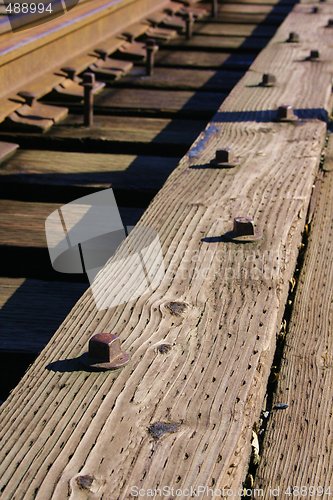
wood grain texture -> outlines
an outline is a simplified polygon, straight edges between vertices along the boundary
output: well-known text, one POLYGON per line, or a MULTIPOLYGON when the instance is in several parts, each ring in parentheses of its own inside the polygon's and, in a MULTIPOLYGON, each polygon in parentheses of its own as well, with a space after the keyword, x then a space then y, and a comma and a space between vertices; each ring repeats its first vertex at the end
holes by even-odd
POLYGON ((134 191, 159 191, 166 179, 178 162, 177 158, 149 157, 129 155, 116 155, 71 153, 50 151, 20 150, 17 154, 0 167, 0 178, 2 183, 34 185, 68 187, 77 186, 95 188, 107 188, 111 186, 116 189, 123 188, 134 191))
POLYGON ((87 288, 88 284, 77 283, 34 280, 22 278, 10 278, 0 277, 0 351, 11 352, 24 352, 39 353, 49 340, 57 326, 62 322, 73 306, 87 288))
MULTIPOLYGON (((312 119, 296 125, 264 121, 261 112, 274 105, 265 94, 262 104, 255 88, 247 101, 236 91, 171 175, 139 222, 157 231, 163 251, 165 274, 159 287, 134 301, 105 310, 97 310, 90 291, 86 292, 1 409, 2 427, 0 435, 5 443, 4 458, 0 466, 2 494, 9 498, 16 497, 91 499, 128 498, 134 485, 146 488, 168 485, 180 488, 200 485, 240 488, 247 468, 253 424, 259 416, 289 287, 296 261, 307 209, 326 133, 326 121, 312 119), (119 333, 124 349, 131 354, 131 363, 118 374, 84 372, 77 359, 85 351, 89 337, 100 330, 119 333), (264 236, 259 242, 247 245, 228 243, 220 236, 232 228, 232 218, 237 215, 252 215, 264 236), (241 165, 232 171, 206 168, 217 148, 232 147, 241 160, 241 165), (234 107, 237 120, 225 120, 234 107)), ((107 301, 110 296, 121 297, 124 291, 118 281, 127 265, 120 262, 116 275, 111 276, 111 262, 104 268, 98 293, 107 301)), ((304 95, 316 88, 318 104, 327 106, 328 81, 318 78, 314 66, 306 65, 304 95)), ((277 75, 280 79, 291 70, 288 58, 277 75)), ((299 81, 290 80, 288 92, 298 94, 299 81)), ((129 239, 135 247, 141 242, 131 232, 129 239)), ((117 258, 123 257, 124 248, 120 248, 117 258)))
MULTIPOLYGON (((10 498, 19 485, 27 496, 38 488, 37 499, 64 496, 84 498, 88 495, 128 498, 127 486, 138 484, 148 487, 158 483, 178 485, 200 484, 239 485, 243 477, 252 425, 258 413, 274 348, 276 329, 282 314, 290 277, 294 266, 306 209, 326 127, 323 123, 310 123, 297 128, 280 125, 241 125, 237 123, 221 127, 194 162, 201 165, 211 158, 217 144, 233 144, 244 162, 237 172, 188 168, 188 157, 174 172, 141 221, 158 230, 164 252, 166 274, 160 288, 146 298, 108 311, 97 311, 89 292, 83 297, 2 409, 3 433, 11 429, 17 411, 21 423, 14 424, 28 445, 19 449, 8 435, 8 453, 2 465, 4 493, 10 498), (125 349, 131 353, 131 363, 114 379, 107 374, 87 374, 80 372, 45 371, 47 363, 78 357, 86 348, 86 342, 92 333, 101 329, 120 333, 125 349), (245 248, 219 242, 218 236, 230 228, 232 214, 253 214, 265 235, 263 242, 245 248), (155 442, 147 431, 148 426, 160 421, 180 424, 179 431, 155 442), (90 488, 81 490, 77 474, 94 478, 90 488), (171 344, 170 353, 162 355, 156 350, 159 344, 171 344), (31 382, 37 376, 40 384, 32 398, 30 392, 31 382), (181 313, 172 313, 172 301, 182 302, 181 313), (264 256, 268 257, 268 275, 261 273, 264 256), (46 386, 53 386, 52 393, 45 392, 46 386), (46 454, 35 456, 45 446, 46 454), (280 266, 275 276, 275 265, 280 266)), ((112 281, 106 270, 105 278, 112 281)))
POLYGON ((194 34, 204 36, 230 36, 247 37, 253 35, 257 37, 269 37, 273 36, 276 28, 270 26, 254 24, 239 24, 235 23, 231 24, 213 23, 215 22, 210 23, 206 21, 207 22, 197 22, 194 26, 194 34))
POLYGON ((233 51, 237 50, 248 51, 259 51, 266 45, 267 41, 263 38, 254 36, 250 37, 235 36, 227 35, 223 37, 219 36, 214 36, 206 37, 208 36, 195 35, 189 40, 182 40, 178 39, 172 40, 167 45, 175 49, 204 50, 216 52, 220 52, 222 50, 233 51))
POLYGON ((138 89, 134 91, 130 89, 107 89, 95 99, 95 113, 110 113, 114 112, 131 113, 146 113, 155 115, 168 114, 173 114, 182 117, 184 116, 198 119, 209 118, 219 107, 227 94, 221 92, 217 93, 201 92, 195 93, 187 91, 174 91, 172 94, 166 91, 145 89, 138 89))
MULTIPOLYGON (((78 115, 69 115, 64 122, 52 128, 48 133, 41 136, 36 134, 23 132, 20 136, 20 142, 25 147, 37 146, 39 143, 44 150, 48 144, 50 148, 69 149, 78 152, 96 150, 107 153, 116 152, 122 153, 126 147, 126 151, 147 154, 155 153, 157 155, 168 154, 172 156, 185 154, 191 145, 206 125, 206 121, 194 120, 184 120, 180 119, 174 120, 162 118, 136 117, 109 116, 97 115, 94 119, 94 126, 89 129, 82 126, 82 117, 78 115)), ((16 134, 6 133, 5 137, 10 141, 15 140, 16 134)))
POLYGON ((133 143, 143 143, 148 144, 152 142, 162 144, 184 144, 190 146, 194 141, 202 130, 205 124, 205 121, 195 120, 175 120, 159 118, 139 117, 128 117, 114 116, 111 118, 107 116, 95 116, 94 121, 94 127, 88 130, 87 128, 82 126, 82 116, 70 115, 63 123, 53 127, 47 135, 53 137, 70 137, 83 139, 87 138, 98 139, 105 142, 109 141, 133 143))
POLYGON ((297 115, 301 118, 327 120, 331 107, 331 93, 330 84, 333 65, 330 59, 332 32, 324 27, 323 15, 315 19, 306 13, 297 11, 288 17, 276 34, 273 40, 260 54, 251 67, 251 71, 247 72, 239 83, 229 95, 224 104, 222 113, 216 117, 219 121, 244 119, 244 112, 248 113, 248 118, 263 121, 269 121, 277 117, 274 113, 278 106, 285 104, 289 104, 293 106, 297 115), (277 83, 274 87, 266 88, 259 86, 263 73, 271 73, 277 77, 277 83), (316 46, 320 47, 320 60, 316 62, 305 60, 310 52, 311 42, 314 38, 317 42, 316 46), (290 31, 297 31, 303 43, 296 44, 284 43, 290 31), (318 80, 323 88, 322 92, 315 91, 318 80), (236 113, 240 113, 239 118, 236 113), (318 44, 318 35, 320 40, 318 44))
POLYGON ((136 68, 131 71, 131 74, 112 84, 116 87, 145 88, 151 88, 177 90, 187 90, 222 91, 231 90, 241 77, 244 72, 236 71, 214 71, 187 69, 166 68, 156 67, 152 76, 147 77, 143 68, 136 68))
POLYGON ((156 62, 158 66, 165 67, 179 67, 183 68, 210 69, 220 69, 223 65, 223 69, 231 69, 242 70, 248 68, 255 58, 255 56, 251 54, 232 54, 227 52, 225 53, 213 53, 205 51, 198 52, 194 51, 175 51, 163 49, 156 54, 156 62))
POLYGON ((265 490, 265 498, 269 498, 268 487, 280 488, 280 498, 291 498, 284 493, 290 487, 304 485, 307 489, 309 499, 311 486, 315 488, 312 498, 321 498, 319 487, 331 487, 331 492, 327 496, 332 494, 332 457, 333 441, 332 395, 333 339, 332 333, 333 311, 332 297, 333 293, 333 176, 330 171, 322 178, 304 262, 296 293, 290 325, 288 330, 276 395, 274 399, 275 403, 284 402, 289 405, 285 411, 273 411, 269 421, 264 443, 262 460, 257 473, 257 486, 265 490))
MULTIPOLYGON (((48 216, 61 205, 56 203, 45 203, 25 202, 13 200, 6 200, 2 199, 0 202, 0 246, 7 247, 42 248, 47 248, 45 233, 45 221, 48 216)), ((120 211, 125 225, 134 225, 141 216, 143 209, 127 207, 120 207, 120 211)))
POLYGON ((239 5, 237 11, 234 5, 226 5, 219 9, 218 17, 213 21, 216 23, 226 24, 235 23, 242 24, 265 23, 266 25, 279 26, 286 16, 286 12, 282 13, 275 13, 275 8, 273 11, 272 7, 268 7, 260 9, 261 5, 257 11, 258 12, 253 12, 253 4, 247 6, 247 12, 243 12, 243 5, 239 5))

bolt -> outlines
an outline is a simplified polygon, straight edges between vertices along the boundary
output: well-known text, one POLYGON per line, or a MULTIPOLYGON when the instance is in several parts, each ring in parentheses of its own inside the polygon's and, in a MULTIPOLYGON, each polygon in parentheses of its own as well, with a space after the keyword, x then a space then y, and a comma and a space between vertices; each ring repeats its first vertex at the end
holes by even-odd
POLYGON ((274 86, 276 83, 276 78, 273 74, 265 73, 264 75, 263 73, 261 84, 259 85, 268 87, 270 86, 274 86))
POLYGON ((319 7, 317 6, 313 6, 312 8, 311 6, 310 13, 313 14, 317 14, 319 11, 319 7))
POLYGON ((314 61, 320 58, 320 55, 318 50, 312 50, 311 49, 310 54, 307 59, 311 61, 314 61))
POLYGON ((233 224, 233 230, 225 235, 230 239, 234 241, 245 242, 250 242, 259 240, 262 236, 260 232, 256 230, 254 223, 253 217, 246 217, 242 216, 240 217, 235 217, 233 224))
POLYGON ((328 20, 327 27, 333 27, 333 18, 331 18, 328 20))
POLYGON ((218 0, 212 0, 212 9, 211 14, 213 18, 216 18, 218 15, 218 0))
POLYGON ((211 162, 212 165, 217 167, 224 168, 232 168, 238 165, 239 161, 230 148, 225 148, 227 149, 220 149, 216 150, 215 157, 211 162))
POLYGON ((84 88, 84 126, 89 127, 93 126, 93 114, 94 100, 94 96, 93 92, 95 84, 95 77, 94 73, 87 72, 83 74, 83 80, 82 84, 84 88))
POLYGON ((146 74, 150 77, 153 73, 155 61, 155 54, 158 50, 158 46, 155 41, 156 40, 150 39, 146 41, 146 74))
POLYGON ((71 67, 64 67, 60 69, 68 76, 66 77, 72 80, 76 80, 75 79, 77 72, 75 68, 71 67))
POLYGON ((88 367, 100 370, 110 370, 120 368, 126 365, 129 360, 129 355, 121 350, 120 340, 118 336, 110 333, 97 333, 89 341, 89 352, 83 355, 82 360, 88 367))
POLYGON ((35 104, 36 100, 36 96, 34 93, 26 91, 21 91, 17 93, 19 94, 18 95, 23 98, 26 104, 31 107, 32 106, 35 104))
POLYGON ((277 111, 277 120, 280 121, 293 121, 297 120, 297 116, 295 114, 292 106, 290 105, 283 105, 279 107, 277 111))
POLYGON ((189 40, 192 38, 193 34, 194 17, 192 12, 188 12, 186 16, 186 39, 189 40))
POLYGON ((239 236, 253 236, 255 233, 254 222, 252 218, 248 217, 235 217, 234 220, 233 233, 239 236))
POLYGON ((108 57, 108 53, 107 51, 103 49, 98 48, 94 51, 102 60, 106 61, 108 57))
POLYGON ((287 40, 285 41, 288 43, 299 43, 300 39, 299 34, 295 32, 290 32, 287 40))
POLYGON ((135 38, 134 34, 128 32, 124 32, 126 33, 123 33, 123 35, 129 43, 133 43, 135 39, 135 38))

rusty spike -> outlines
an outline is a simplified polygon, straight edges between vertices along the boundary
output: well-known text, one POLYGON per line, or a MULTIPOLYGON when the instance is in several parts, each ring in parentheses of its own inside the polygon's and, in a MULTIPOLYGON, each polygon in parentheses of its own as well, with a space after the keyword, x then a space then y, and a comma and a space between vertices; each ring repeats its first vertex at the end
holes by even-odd
POLYGON ((88 72, 83 74, 83 80, 82 84, 84 88, 84 126, 89 127, 93 126, 93 117, 94 97, 95 75, 92 73, 88 72))
POLYGON ((156 53, 158 49, 158 45, 156 44, 155 40, 151 39, 148 39, 146 43, 146 72, 147 76, 152 76, 154 70, 155 58, 155 53, 156 53))
POLYGON ((229 148, 224 148, 226 149, 220 149, 216 150, 215 157, 211 162, 211 165, 222 168, 232 168, 238 165, 239 164, 239 160, 235 155, 233 151, 229 148))
POLYGON ((64 67, 60 69, 66 74, 66 75, 68 79, 75 81, 77 73, 77 70, 73 67, 64 67))
POLYGON ((91 368, 99 370, 112 370, 120 368, 126 365, 129 360, 129 355, 121 350, 120 340, 118 336, 110 333, 96 333, 89 341, 89 351, 83 356, 82 361, 91 368))
POLYGON ((193 13, 192 12, 188 12, 186 16, 186 28, 185 35, 187 40, 189 40, 191 39, 193 35, 194 17, 193 13))
POLYGON ((34 93, 27 91, 19 91, 17 94, 22 98, 24 99, 25 103, 29 106, 33 106, 36 102, 36 96, 34 93))
POLYGON ((277 110, 277 120, 282 122, 284 121, 288 122, 297 120, 297 116, 295 114, 292 106, 290 105, 281 105, 277 110))
POLYGON ((268 73, 264 73, 266 74, 263 74, 261 84, 259 85, 267 87, 274 86, 276 83, 276 77, 272 74, 268 73))
POLYGON ((233 231, 235 235, 242 236, 252 236, 255 234, 254 221, 252 218, 248 217, 235 217, 234 220, 233 231))
POLYGON ((320 58, 320 54, 318 50, 311 50, 309 56, 308 55, 308 60, 313 61, 318 60, 320 58))
POLYGON ((214 19, 215 18, 218 16, 218 0, 212 0, 212 8, 211 15, 214 19))
POLYGON ((286 41, 288 43, 298 43, 300 42, 300 38, 298 33, 296 32, 290 32, 288 37, 286 41))
POLYGON ((253 242, 258 240, 262 238, 262 235, 255 227, 254 221, 252 217, 243 216, 239 216, 234 218, 233 225, 233 230, 226 234, 225 236, 229 239, 236 242, 253 242))

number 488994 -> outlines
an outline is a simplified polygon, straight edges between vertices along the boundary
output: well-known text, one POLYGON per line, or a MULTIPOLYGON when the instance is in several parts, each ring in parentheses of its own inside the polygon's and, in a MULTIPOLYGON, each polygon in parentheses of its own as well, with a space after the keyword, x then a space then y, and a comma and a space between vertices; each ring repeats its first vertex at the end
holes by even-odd
POLYGON ((7 14, 40 14, 47 13, 51 14, 53 11, 51 2, 47 4, 41 3, 20 3, 17 2, 13 3, 9 3, 5 9, 7 14))

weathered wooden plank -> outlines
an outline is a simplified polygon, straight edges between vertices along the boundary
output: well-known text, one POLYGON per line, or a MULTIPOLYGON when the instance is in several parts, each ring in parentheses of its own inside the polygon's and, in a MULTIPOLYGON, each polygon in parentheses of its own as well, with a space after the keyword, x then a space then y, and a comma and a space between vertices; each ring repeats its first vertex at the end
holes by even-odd
POLYGON ((239 80, 244 72, 236 71, 214 71, 187 69, 166 68, 156 67, 153 75, 147 78, 144 69, 136 68, 129 75, 114 83, 113 86, 120 87, 126 87, 155 88, 181 90, 190 90, 221 91, 230 90, 239 80))
POLYGON ((249 67, 255 58, 253 54, 248 53, 244 54, 232 54, 227 52, 217 53, 189 51, 175 51, 163 49, 157 53, 156 60, 157 65, 163 67, 179 67, 183 68, 210 69, 222 69, 243 70, 249 67))
POLYGON ((75 303, 87 288, 88 284, 36 280, 21 278, 8 278, 0 277, 0 351, 11 352, 27 352, 36 353, 40 352, 50 339, 53 333, 69 312, 75 303))
POLYGON ((199 51, 204 50, 214 52, 220 52, 221 50, 232 51, 259 51, 267 44, 267 40, 260 37, 252 36, 253 37, 232 36, 228 35, 224 36, 208 36, 195 35, 189 40, 182 40, 178 38, 170 41, 168 45, 174 49, 185 50, 197 50, 199 51))
POLYGON ((206 22, 196 22, 194 28, 194 34, 196 35, 217 37, 218 36, 231 36, 248 37, 252 35, 259 37, 264 37, 264 38, 273 36, 276 29, 274 26, 270 26, 254 24, 239 24, 235 23, 231 24, 214 23, 206 22))
MULTIPOLYGON (((13 200, 6 200, 2 199, 0 202, 0 211, 1 215, 0 224, 0 245, 3 251, 6 247, 41 248, 47 248, 45 234, 45 221, 49 214, 61 206, 59 203, 43 203, 25 202, 13 200)), ((125 225, 134 225, 142 214, 143 209, 138 208, 120 207, 119 209, 125 225)))
POLYGON ((303 496, 318 498, 332 495, 331 473, 332 469, 332 389, 333 343, 332 327, 333 317, 332 299, 333 287, 333 241, 332 237, 333 225, 333 175, 329 171, 320 182, 318 196, 303 265, 294 302, 290 325, 286 334, 286 341, 277 388, 273 403, 283 402, 289 405, 285 411, 272 411, 264 441, 263 454, 256 478, 256 486, 262 488, 265 493, 264 498, 269 498, 269 488, 276 488, 280 498, 289 498, 288 492, 297 495, 297 488, 303 487, 303 496))
POLYGON ((61 188, 60 193, 65 187, 70 190, 74 187, 88 188, 92 191, 112 186, 115 190, 122 189, 129 191, 152 191, 157 192, 178 162, 178 158, 149 157, 129 155, 84 154, 80 153, 69 153, 53 151, 19 150, 17 154, 0 167, 0 181, 7 186, 3 189, 8 189, 8 184, 13 184, 16 190, 19 185, 25 186, 25 191, 31 185, 43 186, 43 192, 47 194, 47 187, 57 186, 61 188))
MULTIPOLYGON (((286 13, 275 13, 275 8, 273 13, 268 10, 265 12, 242 12, 243 5, 241 5, 241 10, 235 11, 232 6, 227 6, 232 8, 228 10, 223 9, 223 11, 219 8, 219 14, 217 18, 211 21, 217 23, 223 23, 254 24, 265 23, 266 25, 279 26, 285 17, 286 13)), ((252 5, 248 6, 248 10, 252 11, 252 5)))
MULTIPOLYGON (((263 110, 258 95, 253 93, 243 112, 238 111, 234 122, 225 119, 224 108, 170 177, 141 220, 158 232, 162 247, 166 272, 159 288, 130 303, 98 312, 89 291, 79 302, 2 409, 2 435, 6 444, 5 457, 1 465, 3 492, 9 498, 21 491, 27 496, 34 494, 36 498, 81 498, 94 497, 128 498, 132 486, 147 488, 165 484, 181 488, 200 485, 239 488, 246 469, 253 423, 258 418, 274 351, 276 333, 280 324, 288 291, 288 282, 293 273, 307 208, 326 132, 326 122, 311 120, 300 125, 259 122, 248 110, 263 110), (75 358, 85 351, 88 339, 95 331, 119 332, 125 349, 131 353, 131 363, 115 377, 107 373, 83 373, 75 358), (263 232, 263 240, 249 245, 229 244, 220 236, 230 229, 233 215, 255 215, 257 225, 263 232), (241 160, 241 167, 228 171, 206 168, 217 147, 232 146, 241 160), (30 388, 38 376, 38 388, 31 397, 30 388)), ((313 66, 306 66, 304 73, 308 86, 317 89, 320 104, 326 103, 327 81, 312 78, 313 66)), ((110 267, 106 265, 99 291, 107 301, 110 286, 113 294, 124 293, 110 275, 110 267)), ((237 110, 242 106, 234 92, 234 105, 237 110)), ((123 275, 120 263, 115 280, 123 275)), ((280 72, 290 72, 288 61, 280 72)), ((293 80, 289 92, 296 91, 293 80)))
POLYGON ((304 10, 304 5, 302 11, 297 11, 290 16, 277 32, 273 42, 262 51, 251 67, 251 71, 247 73, 227 98, 223 106, 224 112, 217 116, 218 120, 244 120, 244 112, 247 112, 248 119, 254 119, 264 121, 269 121, 276 118, 276 108, 283 104, 289 104, 293 106, 298 117, 305 119, 327 119, 331 109, 330 73, 333 67, 330 57, 330 43, 331 33, 325 27, 324 16, 319 16, 315 19, 304 10), (313 62, 306 59, 310 52, 308 42, 320 39, 320 59, 313 62), (259 85, 263 73, 271 73, 277 77, 277 84, 273 87, 266 88, 259 85), (283 43, 288 37, 289 32, 297 30, 303 43, 297 44, 283 43), (319 79, 322 86, 323 91, 318 93, 314 90, 319 79), (309 19, 314 20, 311 24, 309 19))
POLYGON ((187 151, 204 127, 206 122, 198 120, 174 120, 162 118, 136 117, 108 116, 98 115, 94 116, 94 127, 88 128, 82 126, 82 117, 78 115, 69 115, 65 121, 54 127, 46 134, 42 136, 35 134, 22 133, 18 136, 17 134, 2 134, 1 138, 6 137, 11 140, 16 139, 25 147, 38 146, 46 148, 48 144, 52 149, 56 147, 70 149, 76 151, 84 151, 123 152, 125 147, 127 152, 153 152, 157 155, 161 154, 182 155, 187 151))
POLYGON ((90 476, 100 495, 105 491, 113 498, 127 498, 131 485, 150 487, 158 483, 182 486, 217 483, 222 486, 239 485, 244 473, 244 455, 249 449, 249 437, 254 419, 258 416, 257 405, 263 394, 273 352, 277 325, 282 315, 290 277, 295 261, 306 209, 325 131, 325 123, 293 127, 276 124, 272 125, 229 123, 221 127, 194 161, 199 164, 206 163, 213 155, 217 144, 236 145, 244 163, 237 172, 188 168, 188 158, 173 173, 143 219, 143 223, 151 225, 158 231, 163 248, 166 273, 163 283, 151 296, 150 301, 139 301, 115 309, 98 312, 88 292, 80 302, 17 389, 21 394, 17 406, 13 403, 15 391, 2 410, 3 433, 13 421, 16 411, 20 411, 20 420, 15 427, 29 445, 20 448, 8 437, 8 453, 2 465, 4 491, 9 498, 21 486, 28 496, 34 490, 39 498, 61 497, 69 488, 72 495, 79 495, 80 476, 90 476), (92 333, 101 329, 120 332, 125 348, 131 352, 131 365, 122 371, 115 380, 107 375, 46 371, 44 364, 78 356, 92 333), (219 236, 230 229, 232 214, 257 214, 257 223, 266 235, 261 243, 245 248, 223 243, 219 236), (180 424, 179 431, 158 441, 157 449, 146 428, 159 421, 180 424), (39 377, 39 387, 32 398, 30 394, 30 377, 39 377), (161 355, 155 349, 160 343, 172 345, 169 354, 161 355), (171 301, 180 301, 183 312, 172 314, 171 301), (47 439, 47 458, 42 454, 34 458, 47 439), (44 425, 40 417, 44 404, 49 408, 44 425), (172 249, 181 233, 182 245, 175 254, 172 249), (47 398, 44 388, 52 383, 52 401, 47 398), (266 257, 269 261, 266 276, 260 270, 266 257), (230 272, 238 269, 240 274, 230 278, 230 272), (37 401, 35 417, 30 412, 37 401), (61 437, 55 428, 61 424, 61 437), (72 391, 77 395, 73 406, 72 391), (244 270, 251 273, 242 279, 244 270), (99 435, 102 425, 106 434, 99 435), (15 472, 12 464, 20 464, 15 472), (96 415, 91 426, 91 414, 96 415), (114 471, 110 477, 105 470, 114 471))
POLYGON ((223 18, 224 14, 235 13, 239 13, 248 15, 250 19, 250 17, 255 16, 259 14, 264 14, 268 15, 272 13, 286 16, 290 12, 290 8, 286 6, 275 5, 275 6, 259 4, 255 3, 246 4, 228 3, 220 2, 218 12, 219 17, 223 18))
POLYGON ((279 5, 295 5, 297 2, 294 0, 235 0, 237 1, 229 0, 224 0, 223 3, 226 4, 233 4, 231 5, 238 4, 242 5, 245 4, 251 4, 272 6, 279 5))
POLYGON ((95 99, 95 109, 96 113, 105 113, 109 114, 116 113, 150 114, 159 116, 164 115, 176 115, 181 117, 204 118, 210 118, 212 114, 216 111, 224 99, 226 94, 221 92, 219 93, 199 92, 195 93, 187 91, 175 91, 171 93, 160 90, 138 89, 134 91, 130 89, 107 89, 95 99))

